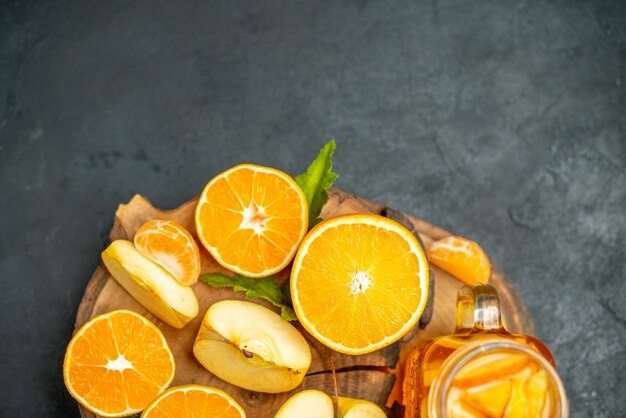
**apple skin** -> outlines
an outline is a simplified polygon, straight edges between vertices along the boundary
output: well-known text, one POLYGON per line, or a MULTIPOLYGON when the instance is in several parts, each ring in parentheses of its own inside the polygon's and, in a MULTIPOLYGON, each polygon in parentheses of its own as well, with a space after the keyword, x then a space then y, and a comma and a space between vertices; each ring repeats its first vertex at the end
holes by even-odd
POLYGON ((214 304, 208 309, 198 333, 193 349, 194 355, 205 368, 218 377, 234 385, 253 391, 271 393, 278 393, 291 390, 300 385, 311 363, 311 352, 308 344, 300 332, 291 324, 269 309, 255 303, 237 300, 223 300, 214 304))
POLYGON ((386 414, 381 407, 376 404, 369 401, 358 399, 342 397, 340 396, 338 399, 339 418, 386 418, 386 414))
POLYGON ((334 418, 334 407, 331 398, 325 393, 318 390, 304 390, 292 396, 284 403, 276 414, 274 418, 334 418))
POLYGON ((176 328, 182 328, 199 314, 199 306, 197 298, 191 287, 182 285, 160 266, 141 254, 129 240, 115 240, 101 254, 103 262, 115 280, 145 308, 164 322, 176 328))

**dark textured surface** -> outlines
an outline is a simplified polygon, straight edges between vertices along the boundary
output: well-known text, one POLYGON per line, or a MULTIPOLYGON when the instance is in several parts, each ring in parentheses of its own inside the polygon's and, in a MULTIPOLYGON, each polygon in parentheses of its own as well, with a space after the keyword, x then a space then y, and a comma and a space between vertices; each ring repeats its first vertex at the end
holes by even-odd
POLYGON ((77 416, 77 409, 63 387, 60 367, 80 297, 104 247, 117 204, 140 192, 160 207, 171 208, 199 193, 205 182, 224 168, 244 161, 270 165, 297 175, 329 137, 337 139, 336 167, 341 188, 396 207, 481 243, 495 263, 511 276, 535 319, 538 336, 552 348, 571 398, 572 417, 617 417, 626 415, 626 267, 626 3, 622 1, 448 1, 434 0, 375 2, 354 0, 339 2, 286 1, 246 2, 105 1, 101 2, 3 2, 0 8, 0 295, 1 357, 0 402, 3 416, 77 416))

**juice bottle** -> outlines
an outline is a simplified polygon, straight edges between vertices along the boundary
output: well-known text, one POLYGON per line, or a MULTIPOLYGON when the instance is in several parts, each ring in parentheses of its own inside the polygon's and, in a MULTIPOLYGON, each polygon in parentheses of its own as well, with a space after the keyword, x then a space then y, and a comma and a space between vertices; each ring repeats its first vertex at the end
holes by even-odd
POLYGON ((436 338, 421 344, 410 353, 407 359, 403 392, 406 418, 568 418, 568 405, 564 387, 556 371, 553 358, 547 347, 534 337, 506 332, 501 323, 497 291, 489 285, 477 285, 473 287, 465 286, 460 289, 457 300, 456 325, 455 334, 436 338))

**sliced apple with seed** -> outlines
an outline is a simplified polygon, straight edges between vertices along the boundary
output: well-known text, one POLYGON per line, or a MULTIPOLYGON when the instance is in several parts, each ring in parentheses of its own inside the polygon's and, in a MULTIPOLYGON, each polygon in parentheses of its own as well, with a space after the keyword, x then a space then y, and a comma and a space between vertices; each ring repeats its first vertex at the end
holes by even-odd
POLYGON ((176 328, 181 328, 199 314, 199 305, 195 294, 190 287, 182 285, 160 266, 139 253, 132 242, 125 240, 115 240, 101 254, 103 262, 115 280, 133 297, 145 308, 164 322, 176 328))
POLYGON ((334 418, 334 409, 332 400, 327 394, 318 390, 304 390, 290 397, 282 406, 276 414, 274 418, 334 418))
POLYGON ((193 349, 194 355, 205 368, 218 377, 232 384, 252 391, 274 393, 289 391, 297 387, 302 381, 311 363, 311 352, 308 344, 300 332, 291 324, 269 309, 251 302, 235 300, 224 300, 214 304, 208 309, 198 333, 193 349))
POLYGON ((386 414, 381 407, 374 403, 366 400, 343 397, 339 396, 338 399, 339 418, 386 418, 386 414))

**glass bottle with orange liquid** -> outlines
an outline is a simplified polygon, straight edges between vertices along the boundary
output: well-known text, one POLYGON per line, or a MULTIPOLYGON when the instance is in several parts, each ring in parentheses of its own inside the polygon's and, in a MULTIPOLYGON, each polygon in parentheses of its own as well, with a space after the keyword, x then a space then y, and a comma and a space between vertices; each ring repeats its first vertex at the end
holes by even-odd
POLYGON ((458 293, 455 334, 436 338, 421 344, 410 353, 407 359, 403 390, 406 418, 568 418, 568 402, 563 384, 556 371, 553 357, 547 347, 534 337, 506 332, 501 323, 498 294, 490 285, 477 285, 473 287, 463 286, 458 293))

